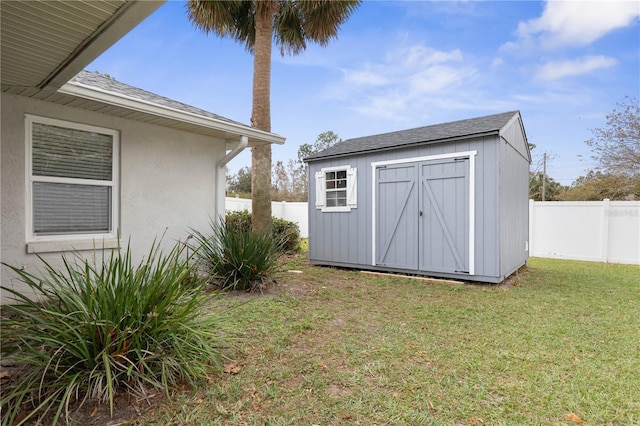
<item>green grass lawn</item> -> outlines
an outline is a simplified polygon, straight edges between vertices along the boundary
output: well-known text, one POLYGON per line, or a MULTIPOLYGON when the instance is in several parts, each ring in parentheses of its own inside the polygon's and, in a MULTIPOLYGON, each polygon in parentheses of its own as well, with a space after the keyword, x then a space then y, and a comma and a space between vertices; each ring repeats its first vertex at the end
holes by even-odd
POLYGON ((301 270, 302 274, 284 273, 278 285, 268 294, 245 297, 229 296, 230 303, 238 305, 236 312, 241 335, 229 357, 238 364, 233 373, 218 373, 198 387, 178 393, 174 401, 149 412, 140 424, 199 425, 203 424, 254 425, 458 425, 556 425, 584 423, 590 425, 640 425, 640 267, 531 258, 528 267, 508 286, 434 284, 405 278, 378 277, 349 271, 308 266, 303 256, 289 260, 285 268, 301 270))

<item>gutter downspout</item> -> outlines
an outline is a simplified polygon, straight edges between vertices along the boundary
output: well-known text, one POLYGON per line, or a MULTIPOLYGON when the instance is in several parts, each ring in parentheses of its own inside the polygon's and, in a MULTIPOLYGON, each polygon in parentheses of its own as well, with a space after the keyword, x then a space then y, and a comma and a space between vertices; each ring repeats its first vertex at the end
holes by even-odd
POLYGON ((218 218, 224 219, 225 215, 226 178, 226 165, 239 154, 248 146, 248 136, 242 135, 237 145, 221 159, 220 159, 216 165, 216 182, 215 205, 215 213, 218 218))

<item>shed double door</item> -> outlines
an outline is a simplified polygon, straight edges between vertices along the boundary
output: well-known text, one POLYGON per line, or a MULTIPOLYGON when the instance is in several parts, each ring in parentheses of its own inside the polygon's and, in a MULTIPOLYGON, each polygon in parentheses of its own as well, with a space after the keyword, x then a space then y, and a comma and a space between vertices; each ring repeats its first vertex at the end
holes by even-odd
POLYGON ((376 167, 376 241, 375 260, 377 265, 409 270, 427 271, 447 273, 469 273, 469 157, 463 157, 387 165, 376 167))

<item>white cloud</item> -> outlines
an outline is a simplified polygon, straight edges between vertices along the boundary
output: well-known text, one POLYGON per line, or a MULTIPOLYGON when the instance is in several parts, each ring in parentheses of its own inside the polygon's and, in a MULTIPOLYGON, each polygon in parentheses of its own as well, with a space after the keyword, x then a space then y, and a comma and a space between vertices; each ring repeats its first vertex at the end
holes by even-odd
POLYGON ((526 47, 532 43, 546 49, 550 49, 567 46, 586 46, 610 32, 634 24, 640 16, 640 7, 637 1, 632 0, 594 1, 554 1, 548 0, 541 16, 519 24, 518 29, 519 42, 505 44, 503 48, 509 50, 521 46, 526 47))
POLYGON ((408 82, 408 87, 411 93, 423 94, 428 93, 436 93, 458 85, 461 82, 471 77, 475 73, 470 69, 438 65, 430 67, 416 73, 409 77, 408 82))
POLYGON ((406 110, 408 105, 408 99, 403 95, 395 91, 391 90, 385 93, 365 97, 359 100, 359 103, 354 106, 354 110, 363 115, 378 119, 393 120, 400 120, 402 117, 402 111, 406 110))
POLYGON ((369 62, 356 68, 343 69, 343 79, 328 90, 328 97, 347 101, 357 99, 357 104, 352 107, 361 114, 377 118, 403 120, 406 116, 424 108, 427 102, 433 102, 435 98, 454 99, 453 92, 460 92, 460 86, 474 78, 476 74, 476 68, 464 64, 463 53, 458 49, 447 51, 434 49, 425 45, 419 44, 414 46, 391 49, 377 62, 369 62))
POLYGON ((542 66, 538 71, 536 76, 540 80, 556 80, 564 77, 581 75, 590 73, 592 71, 614 66, 618 63, 615 59, 601 55, 595 56, 587 56, 573 60, 551 61, 542 66))
POLYGON ((388 82, 384 75, 381 74, 374 71, 365 69, 366 70, 344 70, 345 77, 344 77, 347 84, 359 86, 378 86, 383 85, 388 82))
POLYGON ((458 48, 448 52, 444 51, 440 51, 424 46, 418 45, 420 46, 413 46, 405 49, 401 49, 395 54, 391 54, 389 58, 390 60, 399 59, 400 64, 406 68, 422 67, 449 62, 458 62, 463 60, 463 54, 458 48))

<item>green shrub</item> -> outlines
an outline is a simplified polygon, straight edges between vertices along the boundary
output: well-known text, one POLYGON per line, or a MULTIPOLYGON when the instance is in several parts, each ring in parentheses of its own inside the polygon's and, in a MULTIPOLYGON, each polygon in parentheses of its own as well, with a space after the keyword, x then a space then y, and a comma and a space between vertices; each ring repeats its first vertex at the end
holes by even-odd
POLYGON ((279 218, 274 217, 272 220, 272 229, 274 238, 282 240, 284 245, 283 250, 288 253, 297 253, 300 249, 300 232, 299 227, 296 223, 279 218))
MULTIPOLYGON (((296 223, 279 218, 272 217, 272 227, 273 237, 277 240, 283 240, 283 248, 286 253, 297 253, 300 249, 300 234, 299 227, 296 223)), ((246 210, 229 212, 225 215, 225 222, 227 227, 233 229, 247 232, 251 230, 251 213, 246 210)))
POLYGON ((196 230, 192 230, 195 243, 191 245, 201 271, 223 290, 256 290, 273 278, 279 267, 278 260, 283 253, 284 241, 269 235, 255 235, 249 230, 245 230, 240 226, 236 227, 229 224, 221 226, 219 222, 211 222, 211 234, 206 234, 196 230))
POLYGON ((242 211, 227 212, 225 218, 225 223, 228 228, 234 229, 240 231, 251 231, 252 226, 251 221, 252 221, 252 217, 250 212, 246 210, 240 210, 242 211))
POLYGON ((180 243, 165 256, 155 244, 139 265, 133 265, 130 249, 117 250, 107 257, 90 261, 78 257, 72 262, 63 256, 63 266, 60 270, 43 260, 44 268, 40 277, 6 264, 41 299, 37 303, 11 288, 3 288, 12 294, 17 304, 4 306, 11 318, 2 319, 2 357, 28 367, 14 382, 3 385, 1 398, 3 424, 13 424, 20 409, 28 403, 30 412, 21 422, 47 417, 53 424, 59 422, 63 413, 67 416, 68 404, 92 399, 109 403, 113 413, 114 394, 119 390, 139 393, 149 386, 159 387, 168 392, 169 388, 183 381, 191 383, 206 376, 213 365, 219 365, 220 351, 228 325, 229 313, 219 308, 215 313, 203 314, 203 308, 215 295, 202 292, 204 280, 198 279, 190 262, 182 256, 180 243))

